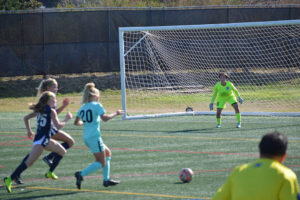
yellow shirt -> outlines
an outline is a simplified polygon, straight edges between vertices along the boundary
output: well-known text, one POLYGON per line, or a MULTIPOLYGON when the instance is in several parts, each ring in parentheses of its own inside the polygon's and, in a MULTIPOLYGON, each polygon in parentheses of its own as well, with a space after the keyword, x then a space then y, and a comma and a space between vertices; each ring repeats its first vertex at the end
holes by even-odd
POLYGON ((277 161, 270 159, 261 158, 254 162, 249 164, 245 164, 235 168, 225 183, 217 192, 211 200, 297 200, 297 195, 299 199, 299 187, 296 175, 292 170, 286 167, 277 161))
POLYGON ((229 97, 238 97, 240 96, 238 91, 235 87, 230 81, 226 81, 226 85, 224 87, 221 83, 221 82, 216 83, 216 85, 214 87, 213 93, 211 101, 211 103, 215 103, 214 102, 217 96, 218 99, 225 99, 229 97))

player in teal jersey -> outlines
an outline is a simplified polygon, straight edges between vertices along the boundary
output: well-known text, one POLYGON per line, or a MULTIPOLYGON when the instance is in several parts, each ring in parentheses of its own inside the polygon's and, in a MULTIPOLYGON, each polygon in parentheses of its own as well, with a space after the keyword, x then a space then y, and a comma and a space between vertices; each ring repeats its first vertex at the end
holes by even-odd
POLYGON ((211 103, 209 105, 210 110, 213 110, 213 105, 215 101, 216 97, 217 99, 217 111, 216 115, 217 121, 217 128, 221 128, 221 114, 223 109, 226 108, 226 102, 227 102, 231 105, 232 105, 235 111, 237 120, 237 124, 236 126, 237 128, 241 128, 241 116, 237 102, 237 97, 242 105, 243 101, 243 100, 240 96, 239 92, 238 91, 233 84, 229 81, 227 81, 229 76, 225 73, 221 73, 219 76, 220 80, 214 87, 211 103))
POLYGON ((83 94, 82 105, 77 113, 77 115, 74 124, 80 126, 84 125, 84 130, 83 139, 86 145, 94 156, 96 161, 83 170, 75 173, 76 183, 77 188, 80 189, 81 187, 81 182, 83 181, 83 177, 96 171, 102 167, 103 181, 103 186, 107 187, 116 185, 120 182, 110 179, 110 168, 111 152, 109 148, 104 144, 101 137, 100 124, 100 119, 105 122, 109 120, 118 115, 122 115, 123 111, 118 109, 115 113, 108 115, 103 107, 99 102, 100 93, 93 83, 87 83, 84 88, 83 94))
POLYGON ((225 183, 217 192, 211 200, 300 200, 298 180, 296 175, 293 171, 282 164, 286 158, 287 144, 288 142, 286 136, 278 132, 273 132, 263 136, 259 144, 260 158, 252 163, 239 166, 234 169, 225 183))

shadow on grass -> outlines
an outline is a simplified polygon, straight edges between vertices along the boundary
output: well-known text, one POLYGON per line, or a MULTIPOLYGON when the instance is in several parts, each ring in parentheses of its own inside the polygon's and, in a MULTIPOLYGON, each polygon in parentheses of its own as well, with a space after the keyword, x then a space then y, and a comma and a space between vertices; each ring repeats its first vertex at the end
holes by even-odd
POLYGON ((176 182, 172 184, 184 185, 182 184, 188 184, 190 183, 178 182, 176 182))
MULTIPOLYGON (((52 190, 53 194, 41 194, 29 196, 30 194, 31 193, 36 192, 40 192, 40 190, 36 190, 32 189, 34 190, 18 192, 14 194, 14 191, 12 191, 12 193, 7 194, 12 197, 2 198, 1 196, 1 200, 25 200, 34 199, 47 198, 56 197, 54 198, 59 199, 63 198, 63 196, 74 195, 72 194, 76 194, 79 192, 68 192, 62 193, 64 192, 58 193, 58 191, 53 191, 52 190), (28 195, 28 197, 24 197, 24 195, 28 195)), ((0 189, 6 190, 4 186, 0 186, 0 189)), ((22 188, 21 186, 19 187, 14 187, 13 190, 19 188, 19 189, 22 188)), ((25 186, 24 188, 26 188, 25 186)))
MULTIPOLYGON (((172 134, 181 133, 215 133, 220 131, 224 132, 225 131, 236 132, 251 131, 268 129, 272 129, 290 127, 300 127, 300 124, 292 124, 282 125, 278 124, 277 126, 272 125, 272 126, 257 127, 255 128, 251 127, 247 127, 247 125, 245 125, 241 128, 235 128, 235 124, 233 127, 223 127, 218 129, 213 126, 212 128, 189 129, 177 130, 172 131, 158 130, 151 130, 147 129, 143 130, 138 130, 130 129, 132 130, 127 129, 127 130, 118 129, 111 130, 113 129, 102 129, 103 132, 124 132, 124 133, 128 132, 132 133, 136 132, 141 133, 139 132, 160 133, 172 134)), ((70 130, 77 130, 75 129, 67 129, 70 130)))

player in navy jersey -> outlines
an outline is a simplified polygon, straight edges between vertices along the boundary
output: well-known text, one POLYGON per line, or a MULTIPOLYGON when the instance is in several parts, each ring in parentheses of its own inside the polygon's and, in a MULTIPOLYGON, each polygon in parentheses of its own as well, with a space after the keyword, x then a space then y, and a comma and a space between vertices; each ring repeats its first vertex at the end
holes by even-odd
POLYGON ((104 144, 101 137, 100 124, 100 118, 105 122, 109 120, 118 115, 122 115, 123 111, 118 109, 115 113, 108 115, 103 107, 99 102, 99 98, 100 94, 99 90, 95 87, 94 83, 87 83, 84 88, 82 101, 82 105, 77 113, 76 120, 75 118, 74 124, 79 126, 83 125, 84 129, 83 139, 86 145, 94 156, 96 161, 83 170, 75 173, 76 183, 78 189, 82 188, 81 187, 81 182, 83 181, 83 177, 96 171, 102 167, 103 181, 103 186, 107 187, 116 185, 120 182, 110 179, 110 168, 111 152, 109 148, 104 144))
MULTIPOLYGON (((52 126, 52 130, 51 131, 52 134, 51 138, 56 140, 63 141, 61 144, 66 150, 72 147, 74 144, 75 143, 73 138, 67 133, 61 130, 59 130, 54 126, 52 126)), ((38 92, 37 96, 46 91, 50 91, 56 94, 58 90, 58 84, 56 80, 52 78, 50 78, 43 80, 40 84, 38 90, 38 92)), ((67 107, 70 102, 71 101, 67 98, 66 97, 63 101, 63 105, 58 108, 57 109, 56 104, 54 108, 56 109, 57 114, 59 114, 67 107)), ((49 166, 50 167, 56 155, 54 154, 56 153, 51 153, 44 157, 43 156, 43 161, 47 163, 49 166)))
MULTIPOLYGON (((58 129, 52 123, 51 130, 51 138, 56 140, 63 141, 61 144, 66 150, 73 146, 75 142, 73 138, 67 133, 63 131, 58 129)), ((48 78, 43 80, 42 80, 38 88, 37 96, 40 96, 43 92, 48 91, 52 92, 56 94, 58 90, 58 84, 56 80, 52 78, 48 78)), ((24 117, 25 124, 28 132, 28 134, 33 134, 33 133, 31 129, 29 120, 37 115, 33 112, 24 117)), ((50 168, 52 164, 54 159, 58 154, 53 152, 42 158, 44 159, 42 160, 47 163, 50 168)), ((58 108, 57 107, 56 103, 53 108, 56 109, 57 114, 62 113, 63 109, 67 107, 70 101, 67 97, 63 101, 63 105, 58 108)), ((52 171, 52 174, 49 170, 45 175, 46 178, 58 179, 58 178, 52 171)), ((16 181, 17 184, 22 184, 21 178, 17 176, 16 181)))
POLYGON ((51 173, 55 169, 66 152, 65 148, 60 144, 51 138, 51 122, 59 129, 63 127, 72 117, 72 113, 68 113, 65 118, 64 121, 60 122, 57 115, 56 110, 53 108, 56 103, 56 98, 54 93, 48 91, 43 93, 39 99, 38 103, 30 106, 30 107, 37 116, 37 130, 35 135, 32 133, 28 132, 28 137, 31 138, 34 136, 33 142, 33 146, 31 152, 25 157, 21 163, 10 176, 4 178, 4 182, 7 190, 10 194, 11 190, 12 181, 19 177, 21 173, 33 164, 39 157, 42 153, 44 149, 54 152, 58 154, 49 170, 51 173))

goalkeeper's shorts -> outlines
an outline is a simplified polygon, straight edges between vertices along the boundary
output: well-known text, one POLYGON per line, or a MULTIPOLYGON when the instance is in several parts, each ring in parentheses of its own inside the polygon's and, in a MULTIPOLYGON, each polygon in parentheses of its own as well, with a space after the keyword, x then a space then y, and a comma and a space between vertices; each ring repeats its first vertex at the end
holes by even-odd
POLYGON ((235 103, 237 103, 237 101, 236 97, 232 96, 225 98, 218 98, 217 101, 216 107, 219 108, 223 109, 226 108, 226 102, 227 102, 231 105, 235 103))

